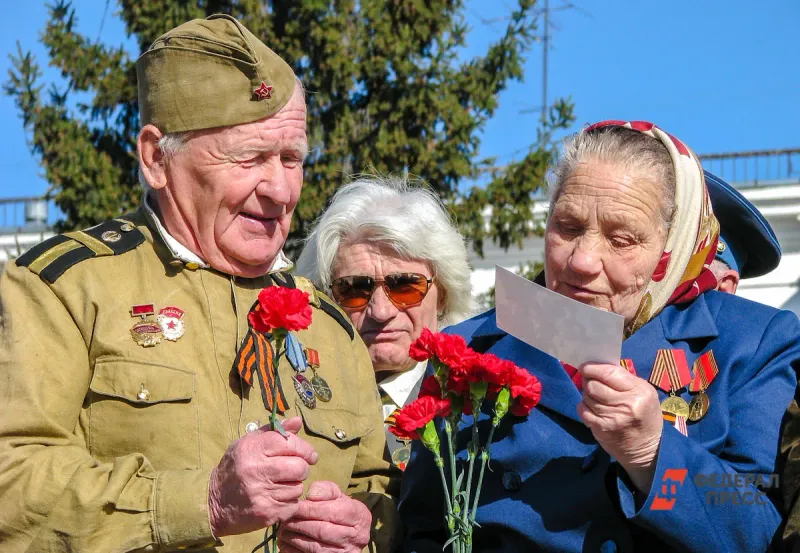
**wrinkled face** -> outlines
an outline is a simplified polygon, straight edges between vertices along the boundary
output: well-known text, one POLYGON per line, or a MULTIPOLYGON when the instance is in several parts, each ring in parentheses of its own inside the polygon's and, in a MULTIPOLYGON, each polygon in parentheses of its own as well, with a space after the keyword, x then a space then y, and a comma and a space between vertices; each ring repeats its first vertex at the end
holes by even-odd
MULTIPOLYGON (((410 344, 418 338, 425 326, 435 333, 438 329, 438 307, 440 295, 435 280, 422 302, 418 305, 401 309, 392 303, 381 286, 377 286, 368 304, 360 309, 345 309, 356 329, 367 346, 376 372, 398 372, 410 369, 417 363, 408 354, 410 344)), ((428 264, 421 261, 406 260, 398 256, 393 249, 368 243, 358 243, 340 246, 334 265, 332 279, 347 276, 366 276, 382 280, 386 275, 396 273, 418 273, 431 278, 432 272, 428 264)))
POLYGON ((583 303, 622 315, 627 323, 632 320, 663 252, 667 236, 660 214, 661 202, 658 185, 638 172, 632 172, 607 163, 590 161, 579 165, 566 181, 547 224, 545 240, 545 272, 548 288, 583 303))
POLYGON ((158 203, 168 231, 178 240, 200 256, 216 269, 226 273, 248 277, 260 276, 268 271, 287 238, 294 210, 300 195, 303 177, 303 160, 307 151, 305 102, 301 91, 297 88, 290 101, 274 116, 256 122, 199 133, 189 139, 185 150, 170 157, 166 165, 166 186, 158 192, 158 203))

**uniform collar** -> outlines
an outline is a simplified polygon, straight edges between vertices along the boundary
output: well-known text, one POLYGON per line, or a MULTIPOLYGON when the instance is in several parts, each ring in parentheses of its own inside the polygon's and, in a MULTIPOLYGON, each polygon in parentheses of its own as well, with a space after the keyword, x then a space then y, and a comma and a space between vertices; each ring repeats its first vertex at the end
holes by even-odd
POLYGON ((710 291, 702 294, 689 303, 670 305, 664 308, 658 317, 662 325, 665 338, 671 342, 702 338, 717 338, 718 330, 706 300, 706 295, 720 292, 710 291))
MULTIPOLYGON (((158 214, 151 206, 152 199, 149 191, 144 194, 142 203, 145 216, 161 239, 169 252, 171 259, 181 265, 185 265, 190 267, 208 269, 210 265, 175 239, 166 229, 162 223, 158 214)), ((270 273, 274 272, 291 270, 294 266, 281 249, 276 257, 269 271, 270 273)))
POLYGON ((390 397, 394 404, 401 407, 404 406, 414 388, 424 374, 427 366, 427 362, 419 362, 416 366, 409 370, 393 374, 379 383, 379 387, 390 397))

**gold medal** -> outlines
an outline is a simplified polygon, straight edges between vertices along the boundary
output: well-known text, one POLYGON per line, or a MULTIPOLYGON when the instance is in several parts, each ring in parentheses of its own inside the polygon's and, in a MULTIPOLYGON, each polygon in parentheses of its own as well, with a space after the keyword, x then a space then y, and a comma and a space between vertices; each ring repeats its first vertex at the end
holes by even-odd
POLYGON ((398 447, 392 454, 391 457, 392 461, 396 466, 404 471, 407 464, 410 459, 411 449, 411 441, 404 441, 402 446, 398 447))
POLYGON ((148 318, 146 318, 141 321, 134 324, 130 331, 131 334, 135 342, 142 347, 152 347, 162 342, 163 334, 162 329, 158 322, 148 318))
POLYGON ((661 408, 662 412, 669 413, 686 418, 688 418, 690 410, 689 405, 685 400, 678 396, 671 395, 661 403, 661 408))
POLYGON ((689 405, 689 414, 688 419, 693 422, 698 421, 703 418, 708 411, 710 404, 710 400, 707 394, 701 390, 700 393, 693 398, 689 405))

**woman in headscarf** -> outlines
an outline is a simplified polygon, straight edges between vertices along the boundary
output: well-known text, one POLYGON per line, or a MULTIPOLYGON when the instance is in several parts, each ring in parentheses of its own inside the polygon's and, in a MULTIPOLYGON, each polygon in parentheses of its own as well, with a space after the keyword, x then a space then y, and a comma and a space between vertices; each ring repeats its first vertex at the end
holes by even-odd
MULTIPOLYGON (((541 402, 528 418, 506 416, 491 446, 491 470, 485 474, 473 539, 473 551, 763 551, 769 548, 781 521, 773 502, 774 471, 781 418, 793 396, 796 380, 793 365, 800 362, 800 323, 795 315, 714 290, 717 281, 709 268, 716 252, 719 226, 713 214, 699 161, 687 145, 648 122, 607 121, 586 128, 567 143, 556 168, 545 239, 545 269, 536 281, 557 293, 625 317, 624 366, 590 363, 574 369, 498 329, 493 310, 451 328, 475 348, 515 362, 538 377, 543 387, 541 402)), ((400 510, 406 526, 405 551, 440 551, 446 540, 439 475, 427 450, 416 447, 404 478, 400 510)), ((478 422, 483 441, 487 438, 489 404, 478 422)))

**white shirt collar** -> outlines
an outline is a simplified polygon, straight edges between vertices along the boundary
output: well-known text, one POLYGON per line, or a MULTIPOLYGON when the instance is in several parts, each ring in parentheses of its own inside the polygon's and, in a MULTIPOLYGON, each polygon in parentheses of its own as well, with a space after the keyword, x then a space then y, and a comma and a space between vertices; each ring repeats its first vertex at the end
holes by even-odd
POLYGON ((413 368, 403 372, 393 374, 379 383, 380 388, 390 397, 396 406, 400 407, 404 406, 411 392, 426 370, 427 362, 420 362, 413 368))
MULTIPOLYGON (((146 214, 155 227, 156 231, 162 239, 174 257, 185 263, 195 263, 201 268, 209 268, 210 265, 174 238, 169 233, 163 225, 158 215, 152 208, 150 204, 150 193, 146 192, 143 199, 143 206, 146 214)), ((289 270, 293 267, 293 263, 287 258, 281 249, 274 260, 269 272, 273 272, 289 270)))

